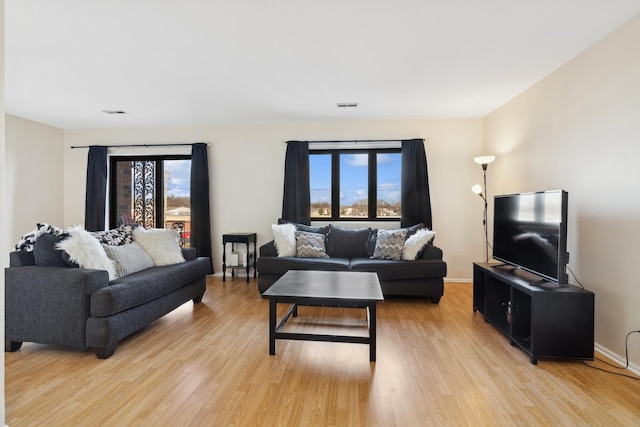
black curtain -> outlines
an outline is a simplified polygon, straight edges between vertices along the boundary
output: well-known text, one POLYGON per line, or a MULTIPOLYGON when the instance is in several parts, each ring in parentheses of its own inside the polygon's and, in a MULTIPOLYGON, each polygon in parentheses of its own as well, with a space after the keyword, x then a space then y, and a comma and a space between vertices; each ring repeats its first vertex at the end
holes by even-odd
POLYGON ((197 143, 192 145, 191 170, 191 187, 190 191, 191 205, 191 247, 196 249, 197 256, 209 257, 210 261, 209 270, 209 275, 214 273, 212 261, 211 231, 210 220, 210 201, 209 178, 207 148, 206 143, 197 143))
POLYGON ((105 230, 106 200, 107 176, 107 146, 90 146, 88 154, 88 158, 86 180, 85 222, 85 229, 89 231, 98 231, 105 230))
POLYGON ((432 219, 428 178, 427 163, 424 147, 424 142, 421 138, 411 140, 403 140, 401 151, 402 167, 401 186, 401 227, 408 227, 420 223, 424 223, 430 230, 432 227, 432 219))
POLYGON ((284 184, 282 219, 302 224, 310 225, 310 189, 309 166, 309 153, 308 142, 292 141, 288 141, 285 159, 284 184))

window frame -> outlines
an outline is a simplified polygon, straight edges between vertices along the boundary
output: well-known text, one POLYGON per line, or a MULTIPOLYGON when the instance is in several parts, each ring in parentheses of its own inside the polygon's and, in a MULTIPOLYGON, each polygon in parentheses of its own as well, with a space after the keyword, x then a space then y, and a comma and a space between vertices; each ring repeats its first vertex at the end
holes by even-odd
POLYGON ((340 221, 395 222, 400 221, 400 217, 377 217, 377 155, 386 153, 401 154, 401 148, 368 148, 364 149, 354 148, 335 149, 325 149, 309 150, 309 156, 316 155, 331 155, 331 217, 311 217, 311 221, 340 221), (355 154, 368 154, 368 159, 367 174, 368 172, 367 186, 368 204, 366 217, 340 217, 340 155, 344 154, 350 155, 355 154))
MULTIPOLYGON (((184 155, 176 154, 174 155, 113 155, 109 156, 109 189, 108 212, 109 226, 112 227, 118 223, 117 218, 117 205, 116 201, 117 195, 117 183, 116 162, 151 161, 156 162, 155 191, 154 197, 158 200, 158 195, 164 194, 164 161, 169 160, 192 160, 192 155, 184 155)), ((164 212, 165 208, 164 203, 159 203, 155 213, 155 223, 157 228, 164 228, 164 212), (160 223, 163 227, 157 227, 160 223)))

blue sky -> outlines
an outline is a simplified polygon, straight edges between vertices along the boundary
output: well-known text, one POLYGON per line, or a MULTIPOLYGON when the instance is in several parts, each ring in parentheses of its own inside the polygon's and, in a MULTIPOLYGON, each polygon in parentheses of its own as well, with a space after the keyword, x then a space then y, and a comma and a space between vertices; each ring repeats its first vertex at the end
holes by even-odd
MULTIPOLYGON (((349 205, 367 197, 367 177, 368 159, 367 154, 342 154, 341 159, 341 205, 349 205)), ((392 203, 400 201, 400 176, 401 158, 400 154, 388 154, 380 153, 378 157, 378 187, 380 191, 378 195, 379 200, 383 200, 392 203)), ((311 202, 330 201, 331 171, 331 155, 314 155, 310 156, 311 202)))
POLYGON ((169 172, 169 180, 167 184, 167 194, 172 196, 181 197, 190 196, 190 176, 191 160, 166 160, 164 163, 165 171, 169 172))

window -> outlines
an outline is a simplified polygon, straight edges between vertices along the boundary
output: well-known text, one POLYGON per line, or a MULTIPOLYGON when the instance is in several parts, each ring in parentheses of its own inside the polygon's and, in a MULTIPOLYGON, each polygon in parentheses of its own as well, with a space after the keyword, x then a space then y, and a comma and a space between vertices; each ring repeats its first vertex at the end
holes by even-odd
POLYGON ((371 149, 367 150, 326 150, 310 151, 310 210, 311 218, 317 220, 399 220, 400 214, 401 155, 399 149, 371 149))
POLYGON ((110 162, 110 183, 109 222, 112 227, 128 223, 136 223, 148 228, 172 228, 180 232, 180 245, 188 248, 190 241, 191 224, 190 199, 190 177, 191 161, 190 156, 136 156, 120 157, 112 156, 110 162))

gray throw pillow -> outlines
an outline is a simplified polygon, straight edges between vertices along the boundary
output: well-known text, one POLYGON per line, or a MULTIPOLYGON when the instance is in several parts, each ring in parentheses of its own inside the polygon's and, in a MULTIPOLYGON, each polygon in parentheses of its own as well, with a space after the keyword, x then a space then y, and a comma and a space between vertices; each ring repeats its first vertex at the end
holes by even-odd
POLYGON ((371 228, 349 229, 331 225, 328 233, 326 243, 327 254, 333 258, 346 258, 350 259, 357 258, 367 258, 367 244, 371 228))
POLYGON ((61 241, 61 238, 52 234, 44 233, 38 237, 34 244, 34 252, 35 264, 38 266, 45 266, 68 267, 68 266, 63 257, 64 251, 56 249, 55 245, 61 241))
POLYGON ((152 267, 154 263, 152 259, 137 242, 131 242, 133 243, 117 246, 112 246, 103 244, 106 253, 109 258, 115 262, 115 269, 117 277, 123 277, 136 272, 152 267))

